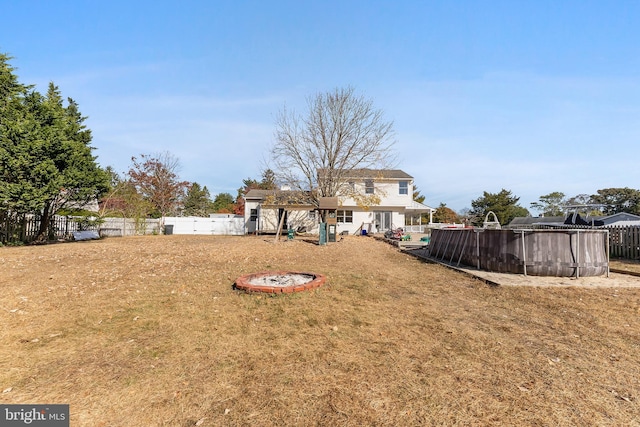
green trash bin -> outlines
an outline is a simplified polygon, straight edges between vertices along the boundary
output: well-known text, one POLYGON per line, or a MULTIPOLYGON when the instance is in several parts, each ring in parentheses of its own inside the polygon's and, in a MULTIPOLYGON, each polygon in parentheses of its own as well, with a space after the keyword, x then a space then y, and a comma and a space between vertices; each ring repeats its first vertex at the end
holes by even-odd
POLYGON ((295 230, 289 227, 287 237, 289 240, 293 240, 295 235, 295 230))

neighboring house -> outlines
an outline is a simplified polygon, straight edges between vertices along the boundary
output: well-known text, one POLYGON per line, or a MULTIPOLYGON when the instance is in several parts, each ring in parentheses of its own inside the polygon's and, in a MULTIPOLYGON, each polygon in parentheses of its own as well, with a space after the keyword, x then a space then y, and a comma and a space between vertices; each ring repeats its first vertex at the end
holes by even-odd
POLYGON ((82 210, 90 212, 99 212, 100 207, 99 206, 99 202, 97 198, 93 198, 86 202, 67 202, 65 208, 65 209, 70 210, 82 210))
MULTIPOLYGON (((355 169, 345 179, 345 191, 338 195, 337 226, 337 233, 359 234, 363 229, 370 233, 380 232, 405 226, 405 216, 436 212, 433 208, 413 201, 413 177, 401 170, 385 170, 355 169), (361 201, 368 196, 376 196, 380 202, 367 206, 361 201)), ((303 229, 308 232, 317 233, 320 216, 316 208, 303 194, 285 190, 250 190, 245 196, 245 228, 248 233, 276 232, 279 222, 283 221, 284 227, 303 229)))
POLYGON ((605 226, 635 226, 640 225, 640 216, 634 214, 626 213, 619 213, 611 215, 598 218, 603 221, 605 226))

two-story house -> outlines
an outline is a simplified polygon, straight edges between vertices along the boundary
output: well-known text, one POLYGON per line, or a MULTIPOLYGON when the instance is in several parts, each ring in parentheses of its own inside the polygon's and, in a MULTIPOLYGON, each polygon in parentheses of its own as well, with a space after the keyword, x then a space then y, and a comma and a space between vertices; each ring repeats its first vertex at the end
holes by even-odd
MULTIPOLYGON (((405 226, 405 216, 426 213, 431 214, 436 210, 413 200, 413 177, 401 170, 391 170, 355 169, 342 176, 343 182, 338 195, 337 224, 337 233, 359 234, 363 229, 370 233, 376 233, 405 226)), ((245 197, 245 228, 248 233, 267 233, 276 231, 279 224, 296 229, 303 229, 308 232, 317 233, 320 219, 317 208, 302 194, 284 190, 250 190, 245 197)))

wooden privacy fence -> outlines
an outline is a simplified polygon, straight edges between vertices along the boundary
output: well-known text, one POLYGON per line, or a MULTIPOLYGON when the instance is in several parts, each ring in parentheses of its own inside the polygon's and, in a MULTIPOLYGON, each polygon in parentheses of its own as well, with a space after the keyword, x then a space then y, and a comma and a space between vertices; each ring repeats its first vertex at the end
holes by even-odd
MULTIPOLYGON (((0 243, 4 244, 8 244, 21 242, 25 243, 32 242, 36 237, 40 227, 41 220, 39 216, 33 215, 14 215, 4 212, 0 212, 0 243)), ((71 238, 73 232, 84 230, 97 230, 97 227, 89 227, 81 225, 79 218, 75 217, 54 215, 51 219, 47 232, 47 238, 50 240, 67 239, 71 238)))
MULTIPOLYGON (((102 218, 100 225, 89 225, 83 223, 84 217, 54 215, 51 219, 47 232, 47 240, 68 240, 72 238, 74 232, 81 231, 98 231, 101 237, 140 235, 161 233, 161 219, 102 218)), ((34 241, 40 228, 41 218, 36 215, 12 215, 5 212, 0 212, 0 243, 4 244, 27 243, 34 241)))
POLYGON ((640 259, 640 226, 614 226, 606 228, 609 230, 610 248, 610 253, 612 257, 637 260, 640 259))

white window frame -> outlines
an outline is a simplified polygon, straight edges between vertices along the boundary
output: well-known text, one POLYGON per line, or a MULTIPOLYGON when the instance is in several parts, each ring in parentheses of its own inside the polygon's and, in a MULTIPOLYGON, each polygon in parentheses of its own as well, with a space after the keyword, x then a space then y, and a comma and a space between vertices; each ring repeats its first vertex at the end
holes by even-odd
POLYGON ((374 180, 370 179, 366 180, 365 181, 365 194, 375 194, 375 187, 374 180))
POLYGON ((399 194, 402 195, 408 195, 409 193, 409 181, 399 181, 399 194))
POLYGON ((337 210, 337 214, 336 215, 338 224, 339 223, 353 223, 353 211, 351 210, 337 210))

